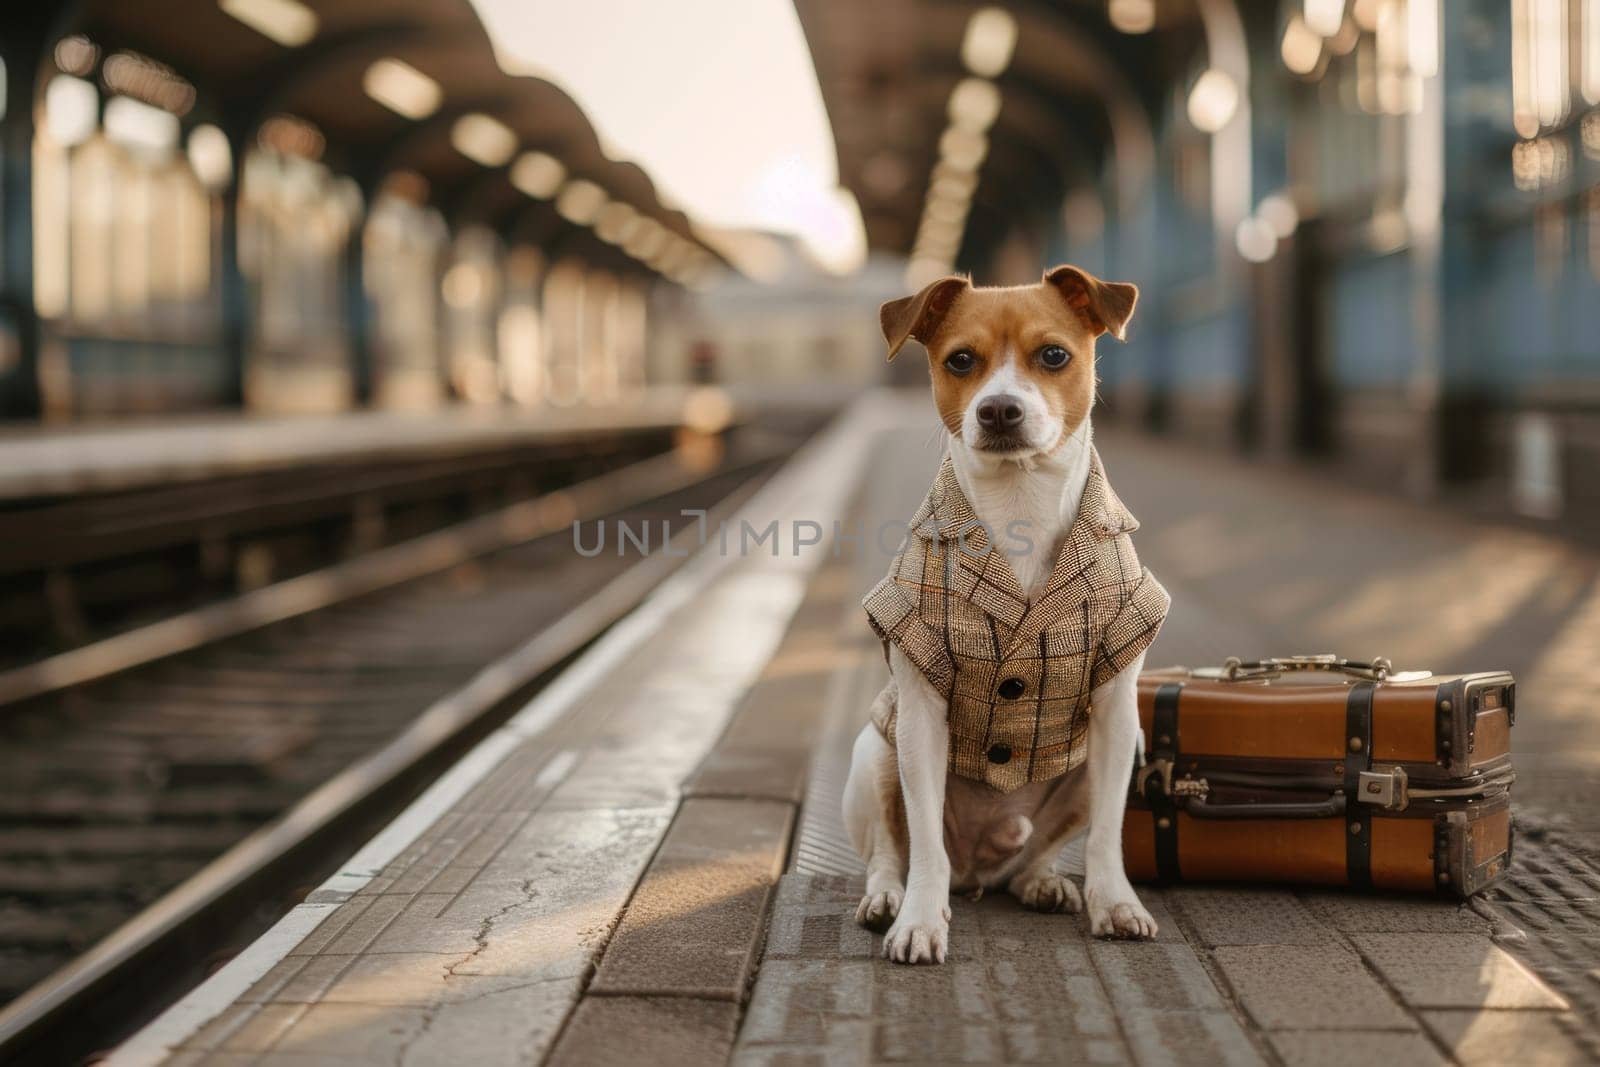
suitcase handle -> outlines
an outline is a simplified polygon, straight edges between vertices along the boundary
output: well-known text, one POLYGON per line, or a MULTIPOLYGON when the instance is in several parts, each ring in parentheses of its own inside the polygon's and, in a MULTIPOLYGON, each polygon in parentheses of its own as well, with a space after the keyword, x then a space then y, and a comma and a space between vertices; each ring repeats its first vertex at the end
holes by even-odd
POLYGON ((1341 794, 1336 794, 1323 801, 1301 802, 1223 804, 1212 803, 1206 796, 1191 796, 1184 799, 1184 809, 1191 817, 1211 820, 1276 818, 1291 819, 1319 819, 1342 815, 1346 807, 1346 798, 1341 794))
POLYGON ((1345 674, 1362 680, 1381 682, 1389 679, 1394 672, 1392 662, 1386 657, 1376 657, 1369 662, 1353 661, 1330 654, 1319 654, 1269 658, 1247 662, 1237 657, 1227 657, 1221 668, 1223 679, 1230 681, 1236 681, 1276 676, 1286 672, 1305 671, 1319 671, 1345 674))
MULTIPOLYGON (((1331 793, 1327 799, 1318 801, 1220 804, 1210 800, 1210 781, 1206 778, 1173 779, 1173 766, 1170 760, 1157 759, 1137 771, 1133 783, 1134 792, 1150 799, 1153 805, 1158 796, 1170 797, 1176 806, 1195 818, 1216 820, 1262 818, 1316 819, 1339 816, 1345 812, 1347 802, 1344 793, 1331 793)), ((1220 781, 1244 785, 1268 783, 1274 786, 1298 784, 1295 779, 1279 780, 1265 776, 1226 772, 1211 775, 1220 781)))

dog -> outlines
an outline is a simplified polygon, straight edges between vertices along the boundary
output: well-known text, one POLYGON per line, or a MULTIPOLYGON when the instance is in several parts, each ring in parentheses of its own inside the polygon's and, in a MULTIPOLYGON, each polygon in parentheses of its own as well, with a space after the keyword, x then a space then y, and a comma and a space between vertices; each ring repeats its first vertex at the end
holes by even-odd
POLYGON ((1005 889, 1031 910, 1087 913, 1094 936, 1149 939, 1158 928, 1125 876, 1120 839, 1129 779, 1141 739, 1135 680, 1171 601, 1151 574, 1139 566, 1128 535, 1138 524, 1111 492, 1093 444, 1090 416, 1095 394, 1095 340, 1107 332, 1121 341, 1139 296, 1135 285, 1105 282, 1074 266, 1060 266, 1032 286, 975 287, 964 277, 946 277, 880 308, 880 322, 890 361, 910 338, 928 349, 934 402, 949 439, 941 471, 887 577, 864 601, 874 629, 883 640, 892 678, 873 703, 871 721, 856 739, 842 807, 848 831, 869 872, 856 921, 882 932, 884 956, 901 963, 943 963, 948 949, 949 893, 1005 889), (1060 850, 1087 824, 1085 889, 1053 870, 1060 850))

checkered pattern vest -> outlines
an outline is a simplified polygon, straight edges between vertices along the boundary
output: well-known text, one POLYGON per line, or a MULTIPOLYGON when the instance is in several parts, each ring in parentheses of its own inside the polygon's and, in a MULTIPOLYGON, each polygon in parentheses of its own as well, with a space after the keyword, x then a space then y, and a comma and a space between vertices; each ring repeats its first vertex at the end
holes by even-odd
MULTIPOLYGON (((1139 562, 1129 535, 1139 525, 1113 492, 1095 452, 1076 520, 1063 542, 1049 580, 1035 601, 1028 601, 1003 553, 1023 547, 1008 531, 987 531, 960 489, 948 454, 887 576, 863 599, 870 623, 886 645, 892 641, 948 701, 951 772, 1008 793, 1028 782, 1053 780, 1084 761, 1092 691, 1124 670, 1155 638, 1171 604, 1167 592, 1139 562)), ((894 740, 894 706, 886 701, 873 720, 891 744, 894 740)))

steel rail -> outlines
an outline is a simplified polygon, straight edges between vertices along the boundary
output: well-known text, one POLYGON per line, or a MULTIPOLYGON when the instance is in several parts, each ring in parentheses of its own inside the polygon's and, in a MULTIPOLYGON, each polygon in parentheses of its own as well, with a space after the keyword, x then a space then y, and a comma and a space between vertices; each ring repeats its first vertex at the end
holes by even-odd
MULTIPOLYGON (((332 846, 403 804, 472 742, 516 709, 517 701, 626 614, 687 561, 700 525, 687 526, 672 541, 673 550, 650 554, 517 649, 488 665, 458 690, 436 701, 388 744, 351 765, 132 918, 85 952, 0 1010, 0 1062, 60 1062, 66 1045, 82 1041, 82 1017, 116 1013, 116 1003, 148 1005, 151 986, 128 981, 142 967, 161 967, 163 976, 191 971, 197 958, 216 951, 217 940, 239 926, 238 915, 288 886, 332 846)), ((539 500, 461 524, 476 531, 467 544, 494 545, 496 535, 522 541, 550 531, 553 515, 544 515, 535 507, 558 493, 539 500)), ((567 491, 575 502, 593 503, 599 495, 579 489, 637 484, 639 475, 650 475, 650 499, 730 471, 727 467, 703 474, 671 476, 653 459, 603 476, 567 491)), ((456 562, 460 544, 449 539, 417 557, 416 575, 456 562)), ((730 514, 752 494, 761 477, 755 475, 707 513, 712 523, 730 514)), ((765 454, 735 464, 731 470, 751 469, 778 456, 765 454)), ((577 512, 561 506, 557 526, 570 522, 577 512)), ((437 542, 438 533, 418 540, 437 542)), ((359 580, 344 588, 363 588, 359 580)))
POLYGON ((594 513, 620 498, 626 503, 667 493, 698 483, 705 475, 688 468, 675 453, 669 452, 407 541, 118 634, 0 673, 0 714, 8 705, 80 685, 360 596, 450 568, 462 562, 558 530, 580 516, 594 513))

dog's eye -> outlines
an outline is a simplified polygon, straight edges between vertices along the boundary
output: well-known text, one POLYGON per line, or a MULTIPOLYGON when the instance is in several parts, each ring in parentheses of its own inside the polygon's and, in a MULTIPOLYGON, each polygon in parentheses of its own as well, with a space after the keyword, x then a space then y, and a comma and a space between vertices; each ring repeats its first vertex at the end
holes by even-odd
POLYGON ((1071 358, 1066 349, 1058 345, 1048 345, 1040 350, 1039 357, 1041 364, 1048 369, 1059 369, 1065 366, 1071 358))
POLYGON ((946 357, 944 365, 949 372, 958 376, 964 375, 973 370, 977 362, 976 358, 971 352, 964 350, 959 350, 946 357))

